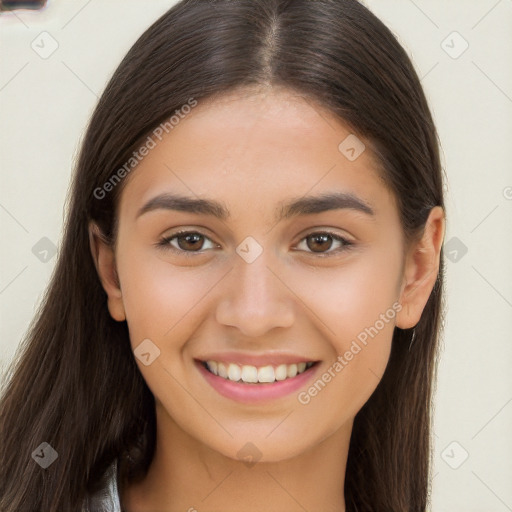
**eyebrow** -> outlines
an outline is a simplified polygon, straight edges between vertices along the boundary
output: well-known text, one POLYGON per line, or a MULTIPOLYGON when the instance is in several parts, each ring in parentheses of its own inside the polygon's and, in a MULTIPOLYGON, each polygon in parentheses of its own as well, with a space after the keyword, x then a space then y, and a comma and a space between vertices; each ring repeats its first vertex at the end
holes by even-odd
MULTIPOLYGON (((375 216, 375 212, 371 206, 360 198, 351 193, 334 192, 321 194, 316 196, 305 196, 289 200, 285 203, 281 202, 276 212, 275 222, 301 215, 310 215, 338 209, 348 209, 358 211, 371 216, 375 216)), ((221 220, 227 220, 231 214, 224 204, 212 199, 195 198, 176 194, 164 193, 154 197, 144 204, 137 213, 136 218, 148 212, 163 209, 199 214, 211 215, 221 220)))

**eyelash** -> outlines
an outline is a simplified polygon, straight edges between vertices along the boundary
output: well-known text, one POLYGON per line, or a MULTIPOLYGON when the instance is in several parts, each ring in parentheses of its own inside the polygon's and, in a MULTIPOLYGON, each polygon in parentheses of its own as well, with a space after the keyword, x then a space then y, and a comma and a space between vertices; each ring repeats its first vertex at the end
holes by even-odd
MULTIPOLYGON (((170 250, 173 252, 190 257, 196 256, 205 252, 205 250, 199 251, 187 251, 171 246, 170 243, 173 239, 185 236, 191 234, 196 234, 209 240, 211 239, 198 231, 186 230, 184 231, 180 231, 167 236, 160 239, 156 246, 165 250, 170 250)), ((329 231, 318 231, 314 232, 311 232, 301 239, 299 243, 306 239, 315 235, 328 235, 337 241, 342 242, 343 246, 335 250, 322 253, 316 253, 312 251, 304 251, 306 252, 321 257, 330 257, 351 249, 355 244, 347 239, 329 231)))

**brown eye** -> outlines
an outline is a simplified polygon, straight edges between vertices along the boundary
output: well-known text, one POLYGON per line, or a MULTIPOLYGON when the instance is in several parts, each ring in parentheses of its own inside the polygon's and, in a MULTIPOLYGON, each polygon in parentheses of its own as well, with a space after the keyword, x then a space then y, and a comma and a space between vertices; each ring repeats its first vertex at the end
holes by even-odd
POLYGON ((197 233, 188 233, 190 234, 179 235, 175 237, 178 242, 179 248, 183 250, 200 250, 204 242, 203 240, 204 238, 203 236, 197 233))
POLYGON ((308 248, 309 248, 315 252, 321 252, 330 248, 332 244, 332 239, 331 235, 325 234, 315 234, 307 237, 308 242, 307 244, 308 248), (313 241, 310 244, 309 241, 313 241))
POLYGON ((316 253, 321 256, 329 256, 346 250, 355 244, 342 237, 333 233, 325 232, 316 232, 308 235, 302 240, 306 242, 307 252, 316 253), (333 250, 328 250, 337 242, 341 246, 333 250))
POLYGON ((169 249, 175 252, 182 253, 189 253, 191 254, 204 252, 208 247, 205 248, 205 240, 209 241, 211 245, 209 248, 215 247, 215 244, 206 236, 198 232, 192 231, 185 231, 172 234, 161 239, 157 245, 165 249, 169 249))

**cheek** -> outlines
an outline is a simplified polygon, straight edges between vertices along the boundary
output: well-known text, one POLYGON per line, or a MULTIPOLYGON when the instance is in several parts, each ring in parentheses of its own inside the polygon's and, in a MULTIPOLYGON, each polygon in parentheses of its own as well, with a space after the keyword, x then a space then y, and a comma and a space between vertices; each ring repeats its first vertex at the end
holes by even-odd
POLYGON ((174 339, 187 339, 176 335, 188 325, 196 307, 212 285, 212 275, 208 276, 205 270, 198 271, 197 267, 177 267, 150 251, 141 249, 131 251, 125 258, 120 258, 118 263, 122 287, 123 301, 133 346, 145 338, 154 339, 157 344, 170 337, 174 339))
POLYGON ((370 396, 378 384, 388 363, 397 312, 400 308, 396 284, 398 280, 400 269, 400 256, 397 250, 390 253, 376 251, 363 254, 344 265, 311 273, 305 273, 300 281, 301 294, 306 298, 305 303, 314 314, 308 317, 319 319, 317 326, 329 342, 330 356, 324 363, 318 384, 305 399, 312 397, 321 390, 322 397, 317 400, 317 404, 322 403, 324 407, 330 402, 339 404, 339 410, 357 412, 370 396))
POLYGON ((314 304, 323 304, 323 309, 314 311, 322 318, 322 323, 328 325, 329 329, 324 331, 329 348, 328 356, 324 358, 318 374, 310 386, 302 391, 298 398, 299 402, 305 406, 309 418, 317 418, 322 416, 327 434, 335 432, 342 425, 357 414, 378 386, 389 360, 396 314, 391 293, 393 281, 389 280, 388 286, 381 281, 377 287, 372 282, 369 275, 363 273, 358 277, 351 275, 350 279, 343 279, 343 291, 331 279, 328 291, 312 298, 314 304))
POLYGON ((361 333, 377 323, 378 330, 383 332, 384 337, 388 337, 392 333, 396 312, 393 306, 398 299, 397 284, 400 270, 399 254, 385 254, 381 251, 374 250, 356 255, 336 267, 320 268, 313 271, 302 270, 301 275, 289 276, 289 280, 293 283, 293 290, 301 297, 304 304, 310 312, 309 318, 317 318, 319 330, 328 338, 339 355, 347 349, 347 345, 361 333), (384 325, 382 320, 384 315, 384 325))

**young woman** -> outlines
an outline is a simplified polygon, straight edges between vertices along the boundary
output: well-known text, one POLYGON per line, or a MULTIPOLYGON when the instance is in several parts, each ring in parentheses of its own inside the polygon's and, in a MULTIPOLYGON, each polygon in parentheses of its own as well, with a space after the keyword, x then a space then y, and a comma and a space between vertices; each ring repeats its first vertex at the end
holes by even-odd
POLYGON ((424 512, 428 504, 431 462, 431 405, 442 321, 444 212, 443 185, 436 130, 420 83, 408 56, 389 30, 366 8, 356 0, 184 0, 175 5, 139 38, 114 73, 89 123, 78 160, 58 263, 39 311, 26 337, 24 350, 3 389, 0 413, 0 510, 5 511, 197 511, 424 512))

